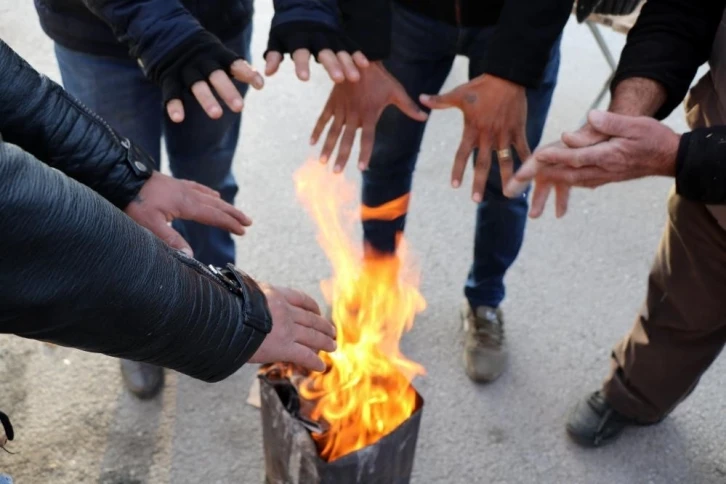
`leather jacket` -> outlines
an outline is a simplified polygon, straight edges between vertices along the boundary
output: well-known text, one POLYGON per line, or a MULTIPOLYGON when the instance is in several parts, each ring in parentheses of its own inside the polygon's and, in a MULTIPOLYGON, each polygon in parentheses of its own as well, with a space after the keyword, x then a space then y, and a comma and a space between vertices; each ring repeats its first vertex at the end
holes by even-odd
POLYGON ((147 157, 50 80, 35 71, 0 40, 0 170, 0 332, 128 359, 156 364, 208 382, 220 381, 235 372, 254 354, 271 328, 271 318, 264 294, 253 280, 232 267, 223 270, 207 267, 168 246, 115 207, 124 207, 138 192, 151 170, 147 157))

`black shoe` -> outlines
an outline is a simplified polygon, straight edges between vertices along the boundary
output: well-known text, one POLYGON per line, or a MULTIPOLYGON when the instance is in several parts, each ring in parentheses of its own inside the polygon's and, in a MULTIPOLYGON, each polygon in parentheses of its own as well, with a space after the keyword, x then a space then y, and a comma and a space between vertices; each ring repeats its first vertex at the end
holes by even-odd
POLYGON ((569 416, 566 427, 568 433, 573 440, 584 447, 597 447, 609 443, 616 439, 627 426, 638 425, 638 422, 617 412, 606 401, 601 391, 598 390, 579 402, 572 410, 569 416))
POLYGON ((150 399, 158 395, 164 384, 164 368, 144 363, 127 360, 120 360, 121 372, 125 384, 128 390, 140 399, 150 399))

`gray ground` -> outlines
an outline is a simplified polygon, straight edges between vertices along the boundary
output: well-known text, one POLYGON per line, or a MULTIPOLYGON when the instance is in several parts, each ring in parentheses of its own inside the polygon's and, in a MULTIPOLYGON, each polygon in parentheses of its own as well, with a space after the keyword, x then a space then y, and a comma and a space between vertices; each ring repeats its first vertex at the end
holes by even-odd
MULTIPOLYGON (((647 272, 664 220, 664 201, 670 184, 664 180, 648 180, 574 193, 570 215, 558 222, 549 212, 543 220, 530 223, 522 255, 508 277, 508 336, 512 354, 510 370, 495 384, 479 388, 462 374, 457 312, 471 251, 474 208, 465 190, 453 191, 448 186, 449 167, 460 136, 460 115, 455 111, 435 113, 423 146, 407 233, 423 264, 423 293, 430 304, 402 345, 409 356, 425 365, 429 374, 416 383, 426 402, 415 467, 415 483, 714 483, 726 481, 724 401, 726 360, 717 361, 693 395, 661 426, 629 432, 614 446, 595 451, 578 449, 565 438, 563 425, 567 410, 583 394, 597 387, 607 370, 609 349, 628 328, 643 298, 647 272)), ((161 399, 150 403, 137 403, 122 390, 116 360, 3 336, 0 348, 0 408, 11 414, 19 437, 12 445, 15 455, 0 454, 0 467, 22 483, 260 483, 263 467, 259 412, 244 403, 255 369, 247 368, 223 383, 210 386, 172 373, 161 399)), ((242 188, 239 203, 257 222, 239 246, 239 265, 259 278, 299 286, 321 298, 317 280, 330 274, 326 259, 315 242, 313 223, 296 203, 291 174, 310 153, 306 139, 330 86, 319 70, 308 85, 298 83, 287 64, 281 75, 269 80, 264 92, 249 95, 236 170, 242 188)), ((545 142, 576 126, 607 75, 605 63, 587 29, 571 22, 566 31, 560 80, 545 135, 545 142)), ((0 0, 0 35, 40 70, 58 80, 52 46, 39 27, 30 1, 0 0)), ((271 13, 269 2, 259 2, 253 60, 259 62, 271 13)), ((457 62, 446 87, 463 82, 466 73, 464 59, 457 62)), ((606 35, 616 53, 622 47, 622 35, 606 35)), ((682 130, 679 110, 669 123, 682 130)))

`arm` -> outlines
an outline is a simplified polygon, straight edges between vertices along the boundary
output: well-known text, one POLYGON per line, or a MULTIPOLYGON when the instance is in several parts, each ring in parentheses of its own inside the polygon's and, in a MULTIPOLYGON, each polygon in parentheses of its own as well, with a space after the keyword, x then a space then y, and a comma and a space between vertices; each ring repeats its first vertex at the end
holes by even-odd
POLYGON ((18 145, 36 157, 96 191, 122 210, 133 200, 152 173, 152 169, 149 158, 116 133, 103 121, 73 98, 58 85, 36 71, 30 66, 6 44, 0 39, 0 132, 6 141, 18 145))
POLYGON ((95 193, 42 164, 16 147, 0 141, 0 230, 0 288, 0 331, 80 349, 160 365, 206 381, 218 381, 230 375, 255 353, 270 330, 271 320, 264 296, 251 280, 247 280, 244 297, 235 296, 192 259, 183 257, 119 212, 95 193))
POLYGON ((554 45, 561 34, 572 10, 572 0, 508 0, 503 7, 494 35, 488 47, 485 59, 485 72, 525 87, 536 87, 540 83, 554 45))
POLYGON ((645 78, 658 82, 665 90, 666 96, 661 106, 653 115, 658 119, 663 119, 683 100, 698 69, 708 59, 716 32, 726 6, 726 0, 647 0, 634 27, 630 32, 617 69, 611 88, 614 93, 622 81, 632 78, 645 78))

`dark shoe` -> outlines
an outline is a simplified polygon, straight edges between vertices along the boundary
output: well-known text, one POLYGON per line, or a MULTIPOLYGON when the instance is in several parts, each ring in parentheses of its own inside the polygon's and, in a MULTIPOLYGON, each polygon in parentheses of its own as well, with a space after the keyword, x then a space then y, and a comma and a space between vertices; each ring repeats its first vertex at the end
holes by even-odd
POLYGON ((121 372, 125 384, 129 391, 137 397, 141 399, 150 399, 158 395, 164 384, 164 368, 144 363, 127 360, 120 360, 121 372))
POLYGON ((597 447, 611 442, 617 438, 627 426, 640 425, 637 421, 621 414, 612 408, 606 401, 602 392, 598 390, 579 402, 572 410, 569 416, 566 427, 568 433, 573 440, 584 447, 597 447))
POLYGON ((464 362, 465 370, 470 379, 478 383, 490 382, 498 378, 504 371, 508 357, 504 342, 503 315, 501 310, 485 306, 481 306, 473 310, 468 303, 465 303, 462 312, 465 335, 464 362))

